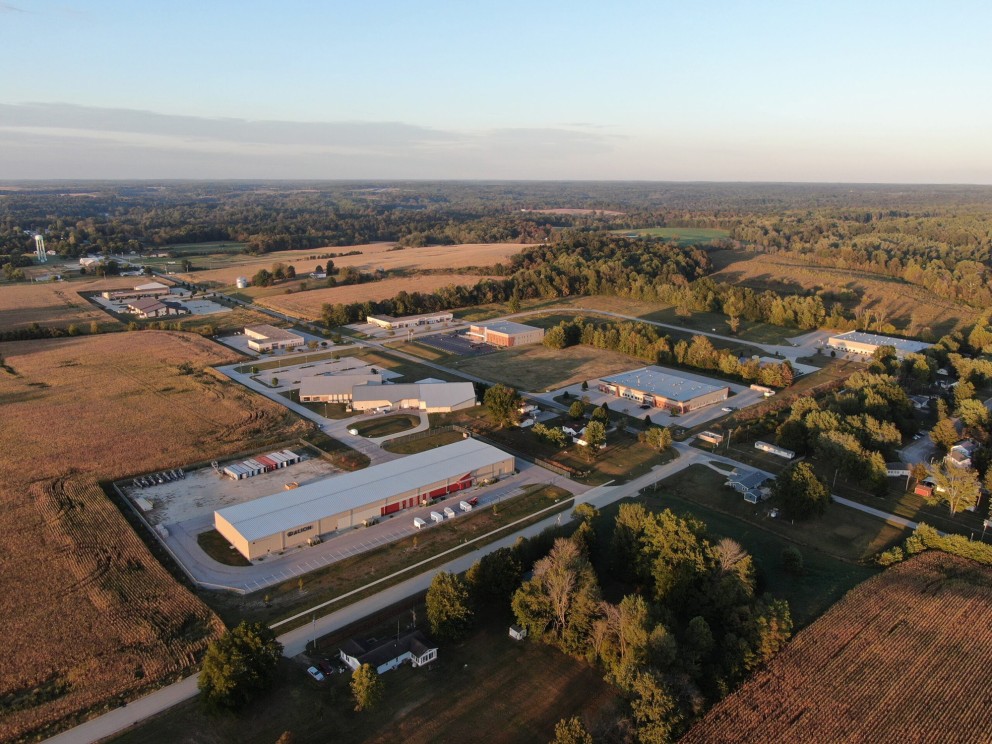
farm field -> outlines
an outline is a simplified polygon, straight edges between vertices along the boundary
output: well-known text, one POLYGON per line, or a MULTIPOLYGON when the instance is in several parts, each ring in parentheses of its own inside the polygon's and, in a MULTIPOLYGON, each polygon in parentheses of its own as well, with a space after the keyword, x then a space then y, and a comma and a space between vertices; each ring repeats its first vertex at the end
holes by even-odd
POLYGON ((181 374, 176 365, 187 360, 196 368, 235 360, 235 355, 197 336, 168 332, 145 331, 0 344, 8 371, 0 370, 0 404, 3 410, 0 445, 6 456, 0 459, 0 528, 4 534, 0 591, 17 602, 18 610, 0 616, 0 644, 22 663, 5 665, 0 672, 0 740, 12 740, 62 720, 69 721, 89 710, 115 704, 194 665, 201 646, 220 627, 215 617, 167 574, 95 482, 180 466, 302 435, 305 425, 279 406, 208 373, 181 374))
POLYGON ((992 692, 992 677, 986 668, 992 651, 992 638, 981 619, 992 613, 992 569, 959 557, 928 551, 856 587, 814 624, 799 633, 770 664, 718 705, 680 741, 690 744, 749 741, 870 741, 877 744, 932 741, 951 742, 988 742, 987 702, 992 692))
POLYGON ((541 392, 614 373, 637 368, 646 364, 620 353, 579 345, 560 350, 554 350, 539 344, 503 350, 496 353, 453 360, 448 363, 450 367, 482 378, 511 385, 519 389, 536 392, 541 392))
POLYGON ((853 310, 869 310, 884 317, 885 322, 892 324, 900 331, 914 336, 929 328, 935 338, 973 323, 978 311, 949 301, 923 288, 891 278, 854 271, 816 266, 805 262, 799 256, 783 254, 764 254, 733 250, 710 251, 717 272, 711 275, 715 281, 747 285, 759 290, 770 289, 780 292, 793 293, 814 290, 824 295, 824 301, 827 306, 836 301, 853 310))
POLYGON ((684 246, 691 245, 729 238, 731 233, 727 230, 712 228, 676 227, 653 227, 624 230, 616 230, 611 232, 622 235, 635 235, 649 237, 658 237, 675 241, 684 246))
POLYGON ((264 297, 259 300, 258 304, 285 313, 310 320, 320 320, 322 306, 327 303, 332 304, 346 304, 391 298, 403 291, 410 292, 431 292, 450 285, 474 285, 486 277, 472 274, 441 274, 437 275, 423 275, 407 278, 391 278, 380 281, 321 289, 264 297))
POLYGON ((70 281, 4 285, 0 291, 0 332, 22 330, 35 323, 40 326, 66 328, 72 324, 77 325, 81 332, 88 332, 90 323, 95 320, 104 328, 121 327, 120 322, 79 295, 80 291, 99 291, 114 289, 130 288, 144 281, 138 277, 117 277, 105 279, 86 279, 70 281))
MULTIPOLYGON (((350 674, 335 674, 322 684, 311 682, 300 665, 284 659, 275 689, 241 717, 207 715, 195 701, 187 702, 113 740, 114 744, 215 744, 219 742, 271 744, 285 731, 293 731, 295 744, 322 744, 326 742, 392 744, 421 744, 481 741, 510 744, 523 741, 550 741, 559 718, 580 715, 592 731, 606 726, 615 714, 618 696, 595 669, 542 644, 514 641, 507 637, 507 619, 497 615, 460 643, 441 642, 437 662, 428 668, 414 669, 407 665, 383 675, 385 690, 382 704, 372 712, 353 713, 349 688, 350 674)), ((383 628, 411 620, 407 609, 384 621, 383 628)), ((321 641, 321 651, 330 654, 337 652, 337 644, 321 641)), ((426 616, 421 607, 416 608, 418 619, 426 616)))
MULTIPOLYGON (((337 268, 355 267, 360 270, 371 271, 381 268, 387 271, 407 271, 442 269, 454 269, 473 266, 488 266, 504 262, 511 256, 527 248, 529 244, 507 243, 483 244, 466 244, 397 249, 395 243, 379 243, 363 246, 331 247, 301 251, 276 252, 257 256, 245 255, 226 257, 216 260, 224 266, 204 271, 195 271, 182 276, 193 282, 215 282, 223 286, 233 285, 239 276, 250 276, 260 269, 269 268, 278 261, 288 266, 292 265, 300 277, 314 270, 317 264, 325 265, 327 259, 313 260, 310 256, 361 250, 361 254, 331 259, 337 268)), ((204 258, 202 263, 213 267, 215 260, 204 258)))

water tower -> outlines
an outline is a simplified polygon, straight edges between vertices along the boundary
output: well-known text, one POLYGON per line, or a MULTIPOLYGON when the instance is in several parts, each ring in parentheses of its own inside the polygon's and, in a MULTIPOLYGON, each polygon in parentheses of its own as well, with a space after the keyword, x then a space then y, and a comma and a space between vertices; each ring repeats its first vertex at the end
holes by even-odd
POLYGON ((40 234, 34 234, 34 240, 36 244, 36 255, 39 263, 43 263, 47 262, 47 254, 45 248, 44 237, 40 234))

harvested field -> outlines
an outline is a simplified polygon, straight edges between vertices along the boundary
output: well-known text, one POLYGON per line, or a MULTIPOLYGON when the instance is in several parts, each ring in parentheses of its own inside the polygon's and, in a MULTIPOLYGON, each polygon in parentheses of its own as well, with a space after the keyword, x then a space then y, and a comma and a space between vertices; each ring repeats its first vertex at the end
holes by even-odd
POLYGON ((66 328, 71 324, 77 325, 82 332, 87 332, 91 321, 96 321, 105 328, 121 326, 120 322, 79 295, 80 291, 99 291, 132 287, 143 280, 135 277, 118 277, 107 279, 97 279, 80 281, 6 285, 0 289, 0 332, 24 329, 36 322, 39 326, 66 328))
POLYGON ((0 671, 0 740, 14 740, 127 698, 190 667, 204 644, 220 627, 214 616, 166 573, 94 481, 187 465, 301 435, 306 426, 275 403, 204 371, 181 375, 176 365, 187 360, 196 368, 236 360, 235 355, 199 337, 181 333, 144 331, 0 344, 0 354, 13 372, 0 371, 0 406, 2 410, 0 474, 0 528, 4 535, 0 557, 0 591, 17 604, 17 611, 0 615, 0 642, 17 664, 6 663, 0 671))
POLYGON ((928 328, 937 337, 975 322, 977 310, 953 303, 920 287, 892 278, 856 271, 822 267, 807 263, 799 256, 781 253, 765 254, 734 250, 717 250, 709 253, 718 271, 711 276, 716 281, 750 286, 760 290, 769 289, 790 294, 813 289, 822 295, 827 306, 836 301, 855 311, 869 310, 882 316, 885 322, 893 324, 898 331, 916 335, 928 328))
POLYGON ((452 275, 428 275, 405 278, 386 279, 381 281, 294 293, 289 295, 279 295, 262 298, 257 302, 264 306, 298 317, 314 320, 320 319, 322 306, 326 303, 334 304, 341 303, 346 304, 371 300, 380 300, 392 298, 402 291, 411 292, 431 292, 450 285, 474 285, 485 277, 476 275, 454 274, 452 275))
POLYGON ((739 690, 718 704, 680 741, 691 743, 756 741, 905 743, 910 742, 988 742, 987 702, 992 694, 992 677, 987 668, 992 652, 992 638, 983 621, 992 613, 992 569, 959 557, 933 551, 917 556, 859 585, 811 626, 800 632, 783 652, 739 690))
POLYGON ((197 282, 215 282, 224 286, 233 285, 239 276, 250 276, 262 268, 270 268, 272 264, 279 262, 292 266, 301 278, 313 270, 317 264, 326 265, 326 259, 316 260, 306 257, 328 253, 362 250, 362 254, 331 259, 337 268, 354 267, 368 272, 381 268, 387 271, 406 271, 459 268, 473 266, 489 266, 506 261, 511 256, 531 246, 517 243, 467 244, 398 249, 394 243, 379 243, 365 246, 271 253, 260 256, 240 256, 238 262, 224 268, 193 272, 182 276, 197 282))

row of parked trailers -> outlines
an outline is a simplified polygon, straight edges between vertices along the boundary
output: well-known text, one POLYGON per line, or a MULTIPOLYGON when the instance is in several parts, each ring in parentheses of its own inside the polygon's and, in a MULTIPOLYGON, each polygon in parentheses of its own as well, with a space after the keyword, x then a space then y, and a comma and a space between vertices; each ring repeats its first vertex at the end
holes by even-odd
POLYGON ((283 450, 254 457, 239 463, 226 466, 223 470, 224 474, 236 480, 252 477, 260 474, 289 466, 300 461, 301 457, 290 450, 283 450))

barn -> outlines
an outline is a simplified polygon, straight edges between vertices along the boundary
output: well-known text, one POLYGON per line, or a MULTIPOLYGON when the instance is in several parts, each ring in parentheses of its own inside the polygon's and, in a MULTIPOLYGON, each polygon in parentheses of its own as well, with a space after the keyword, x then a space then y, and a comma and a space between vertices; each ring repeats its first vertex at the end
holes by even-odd
POLYGON ((465 440, 357 471, 334 476, 294 489, 215 511, 215 528, 237 549, 250 560, 305 544, 314 537, 361 524, 367 519, 391 515, 473 486, 478 481, 512 474, 516 465, 514 457, 492 446, 473 439, 465 440))
POLYGON ((653 367, 645 367, 602 379, 597 387, 601 392, 683 414, 728 399, 730 391, 729 386, 711 384, 653 367))
POLYGON ((467 335, 476 341, 499 347, 515 347, 543 342, 545 329, 508 321, 496 321, 483 324, 475 324, 471 325, 467 335))

